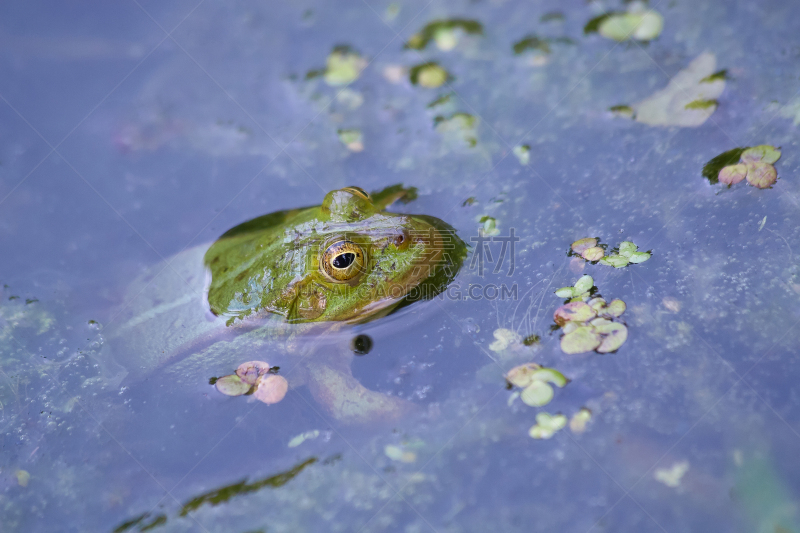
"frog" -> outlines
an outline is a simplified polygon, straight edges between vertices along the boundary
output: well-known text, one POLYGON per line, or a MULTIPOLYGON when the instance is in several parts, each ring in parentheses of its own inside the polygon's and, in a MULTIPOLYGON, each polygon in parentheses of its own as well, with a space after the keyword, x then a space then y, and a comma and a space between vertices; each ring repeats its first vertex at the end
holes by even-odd
POLYGON ((466 255, 466 246, 451 226, 436 217, 388 212, 386 208, 399 201, 408 202, 416 197, 416 189, 396 185, 371 194, 354 185, 328 192, 320 205, 279 211, 248 220, 223 233, 214 243, 191 247, 170 258, 167 263, 147 270, 130 283, 123 304, 108 329, 101 357, 105 372, 114 383, 123 384, 168 376, 171 383, 197 388, 209 379, 203 372, 227 373, 248 360, 278 360, 281 374, 288 380, 290 390, 306 386, 314 400, 327 414, 344 423, 396 420, 419 407, 410 401, 369 389, 352 376, 354 332, 368 322, 379 320, 418 301, 431 299, 442 292, 454 279, 466 255))

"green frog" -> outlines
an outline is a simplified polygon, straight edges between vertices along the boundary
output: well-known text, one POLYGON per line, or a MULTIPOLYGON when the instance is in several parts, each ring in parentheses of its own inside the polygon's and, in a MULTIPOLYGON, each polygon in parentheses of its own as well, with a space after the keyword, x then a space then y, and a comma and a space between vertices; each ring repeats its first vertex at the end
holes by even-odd
POLYGON ((229 373, 244 361, 261 360, 280 364, 280 372, 293 388, 306 385, 317 402, 333 417, 347 423, 397 419, 415 407, 410 402, 367 389, 352 376, 350 365, 354 353, 349 344, 357 325, 384 316, 415 301, 430 298, 443 291, 458 272, 467 249, 449 225, 431 216, 397 214, 384 211, 393 201, 413 199, 416 190, 393 186, 371 195, 355 186, 329 192, 319 206, 282 211, 258 217, 232 228, 211 245, 189 248, 170 259, 168 265, 151 269, 131 283, 125 302, 109 329, 102 363, 113 367, 117 382, 168 376, 171 383, 197 387, 211 375, 229 373))

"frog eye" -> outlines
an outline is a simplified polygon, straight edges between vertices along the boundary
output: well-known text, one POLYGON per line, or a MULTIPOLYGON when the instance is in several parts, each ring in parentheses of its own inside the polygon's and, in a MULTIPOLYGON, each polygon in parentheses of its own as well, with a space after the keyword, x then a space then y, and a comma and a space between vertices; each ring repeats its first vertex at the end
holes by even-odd
POLYGON ((325 250, 320 264, 323 272, 331 281, 338 282, 345 282, 352 281, 358 277, 364 270, 366 264, 364 251, 359 245, 351 241, 343 240, 332 244, 325 250))

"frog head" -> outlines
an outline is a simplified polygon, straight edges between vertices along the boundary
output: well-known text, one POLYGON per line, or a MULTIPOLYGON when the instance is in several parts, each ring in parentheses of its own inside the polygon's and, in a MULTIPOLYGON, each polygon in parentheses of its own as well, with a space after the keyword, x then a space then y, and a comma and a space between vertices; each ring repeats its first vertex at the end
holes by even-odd
POLYGON ((227 232, 214 243, 205 255, 205 263, 210 274, 207 292, 210 310, 216 315, 226 317, 230 325, 277 313, 290 322, 362 322, 387 313, 405 301, 433 296, 451 279, 463 258, 465 245, 446 224, 432 217, 388 213, 362 189, 354 186, 329 192, 320 206, 280 212, 251 220, 227 232))

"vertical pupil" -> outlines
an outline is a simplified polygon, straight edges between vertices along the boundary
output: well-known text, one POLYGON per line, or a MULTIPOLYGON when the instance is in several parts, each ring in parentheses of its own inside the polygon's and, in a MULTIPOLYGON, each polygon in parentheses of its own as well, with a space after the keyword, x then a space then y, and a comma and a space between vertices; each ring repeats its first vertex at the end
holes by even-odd
POLYGON ((339 255, 334 258, 332 262, 333 266, 338 269, 342 269, 346 268, 352 264, 355 259, 355 254, 347 252, 339 255))

